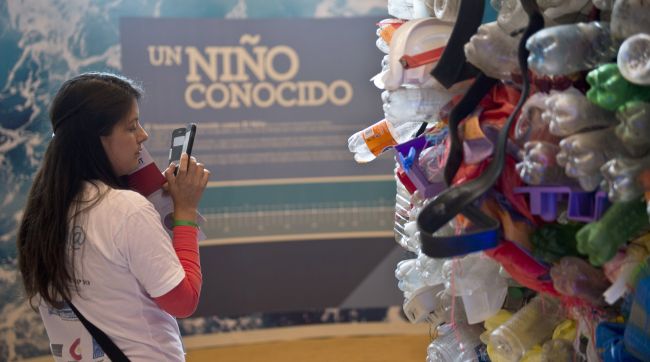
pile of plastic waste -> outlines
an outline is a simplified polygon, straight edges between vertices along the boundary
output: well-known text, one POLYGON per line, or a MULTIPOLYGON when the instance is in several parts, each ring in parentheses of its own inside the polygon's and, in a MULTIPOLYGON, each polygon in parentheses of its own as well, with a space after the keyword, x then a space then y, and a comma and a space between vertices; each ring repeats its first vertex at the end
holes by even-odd
POLYGON ((385 151, 395 154, 396 205, 394 226, 396 241, 414 256, 397 264, 395 274, 405 299, 403 310, 412 323, 431 323, 436 336, 428 347, 428 361, 650 361, 650 53, 650 3, 642 0, 493 0, 488 4, 478 0, 387 0, 390 17, 377 23, 377 46, 384 54, 381 72, 371 79, 380 90, 385 118, 349 137, 349 148, 358 163, 370 162, 385 151), (490 5, 498 12, 496 21, 483 23, 483 11, 490 5))

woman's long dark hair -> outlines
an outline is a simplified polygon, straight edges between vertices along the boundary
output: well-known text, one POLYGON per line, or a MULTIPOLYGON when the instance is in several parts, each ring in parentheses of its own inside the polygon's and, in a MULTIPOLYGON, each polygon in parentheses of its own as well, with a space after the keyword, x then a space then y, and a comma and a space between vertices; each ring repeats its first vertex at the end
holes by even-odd
POLYGON ((66 81, 58 91, 51 105, 49 114, 54 133, 45 153, 43 161, 31 187, 17 237, 18 262, 27 298, 34 309, 33 298, 38 295, 49 305, 59 306, 62 300, 70 300, 76 278, 68 246, 69 228, 79 210, 78 200, 85 181, 91 182, 100 181, 112 188, 124 188, 124 183, 113 170, 99 137, 110 135, 115 124, 126 116, 135 102, 140 99, 143 90, 128 78, 108 73, 85 73, 66 81))

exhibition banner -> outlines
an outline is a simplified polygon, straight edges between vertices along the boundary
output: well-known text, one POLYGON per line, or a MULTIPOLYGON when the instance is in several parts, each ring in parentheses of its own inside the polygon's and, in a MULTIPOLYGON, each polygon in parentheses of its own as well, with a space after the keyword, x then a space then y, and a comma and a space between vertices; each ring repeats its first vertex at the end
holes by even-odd
POLYGON ((347 147, 347 137, 381 119, 383 115, 380 93, 368 79, 381 70, 382 53, 374 47, 377 18, 289 19, 224 19, 126 18, 120 22, 123 73, 143 83, 146 95, 140 106, 141 120, 150 137, 146 147, 158 165, 166 165, 172 129, 194 122, 199 126, 192 153, 212 171, 212 180, 201 204, 201 213, 206 217, 201 253, 205 283, 199 315, 306 310, 332 307, 353 308, 387 306, 401 303, 401 295, 394 285, 393 271, 397 261, 403 257, 392 237, 395 186, 392 176, 394 160, 390 154, 364 165, 357 165, 347 147))

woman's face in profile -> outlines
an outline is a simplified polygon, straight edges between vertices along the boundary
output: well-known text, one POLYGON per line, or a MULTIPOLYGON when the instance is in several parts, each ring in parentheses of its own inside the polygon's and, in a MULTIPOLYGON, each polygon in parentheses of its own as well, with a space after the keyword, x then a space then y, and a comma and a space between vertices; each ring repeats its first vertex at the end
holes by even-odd
POLYGON ((148 139, 148 135, 139 123, 139 109, 137 101, 133 100, 131 108, 126 116, 115 124, 109 135, 100 137, 104 149, 114 171, 117 176, 125 176, 137 169, 141 151, 142 149, 141 144, 148 139))

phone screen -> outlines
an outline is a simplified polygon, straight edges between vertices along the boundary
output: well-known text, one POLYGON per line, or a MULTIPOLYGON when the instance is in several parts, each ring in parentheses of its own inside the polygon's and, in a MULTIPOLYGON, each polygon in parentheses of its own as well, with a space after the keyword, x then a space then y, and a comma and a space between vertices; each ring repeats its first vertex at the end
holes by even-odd
POLYGON ((183 151, 183 147, 185 142, 186 128, 177 128, 172 133, 172 138, 171 145, 169 153, 169 161, 170 165, 173 162, 178 165, 181 155, 183 151))

